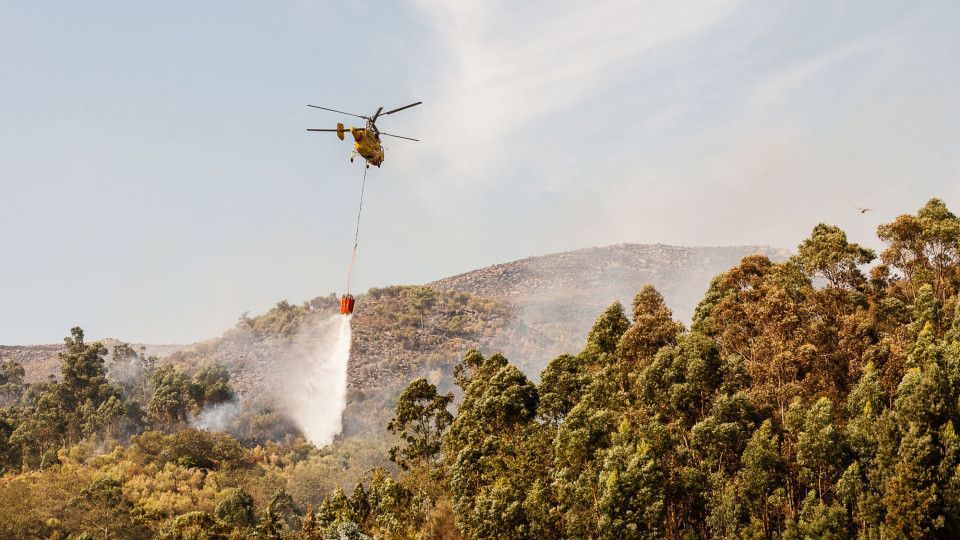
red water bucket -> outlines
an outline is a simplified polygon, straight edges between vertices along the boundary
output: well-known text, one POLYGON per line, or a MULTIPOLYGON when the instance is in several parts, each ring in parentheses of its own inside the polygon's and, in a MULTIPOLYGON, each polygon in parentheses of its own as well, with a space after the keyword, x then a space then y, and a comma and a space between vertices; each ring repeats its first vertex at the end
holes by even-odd
POLYGON ((341 298, 340 313, 346 315, 352 315, 354 308, 355 300, 352 295, 346 294, 341 298))

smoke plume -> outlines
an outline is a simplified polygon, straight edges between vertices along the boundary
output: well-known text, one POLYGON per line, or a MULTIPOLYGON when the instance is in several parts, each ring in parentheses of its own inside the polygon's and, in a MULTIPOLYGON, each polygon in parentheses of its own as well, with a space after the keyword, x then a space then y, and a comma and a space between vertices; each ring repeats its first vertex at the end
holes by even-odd
POLYGON ((350 353, 351 339, 351 329, 349 317, 335 315, 329 318, 318 320, 302 328, 284 364, 285 376, 280 378, 284 386, 276 390, 280 401, 309 441, 319 447, 327 446, 342 429, 342 416, 346 403, 347 366, 350 353))
POLYGON ((235 426, 237 418, 241 411, 241 405, 236 397, 233 400, 217 404, 211 407, 204 408, 199 415, 190 420, 190 425, 195 428, 216 431, 228 431, 235 426))

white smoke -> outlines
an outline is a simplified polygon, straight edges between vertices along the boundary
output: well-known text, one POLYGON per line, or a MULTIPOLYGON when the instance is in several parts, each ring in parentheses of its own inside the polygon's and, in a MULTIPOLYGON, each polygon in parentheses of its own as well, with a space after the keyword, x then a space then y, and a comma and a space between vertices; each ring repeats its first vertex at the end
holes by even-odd
POLYGON ((329 318, 316 321, 301 328, 290 354, 284 364, 286 376, 280 377, 283 387, 277 389, 278 399, 309 441, 319 447, 327 446, 342 429, 342 416, 346 403, 347 366, 351 348, 351 329, 349 317, 335 315, 329 318))
POLYGON ((241 410, 241 406, 235 397, 232 401, 224 402, 211 407, 204 408, 199 415, 195 417, 190 421, 190 425, 195 428, 216 431, 227 431, 227 428, 233 426, 241 410))

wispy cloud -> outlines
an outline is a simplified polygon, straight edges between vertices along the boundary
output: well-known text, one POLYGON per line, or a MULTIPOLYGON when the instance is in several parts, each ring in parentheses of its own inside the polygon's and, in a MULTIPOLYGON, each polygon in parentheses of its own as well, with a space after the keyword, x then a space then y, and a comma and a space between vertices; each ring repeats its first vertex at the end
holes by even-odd
POLYGON ((441 66, 439 102, 431 105, 429 122, 437 131, 457 134, 445 142, 444 154, 455 155, 454 173, 464 173, 499 157, 510 131, 518 129, 533 130, 536 120, 578 103, 621 78, 638 55, 674 40, 700 32, 721 22, 739 2, 735 0, 716 0, 692 5, 673 2, 625 2, 606 0, 592 3, 589 9, 574 9, 575 2, 489 3, 453 3, 440 0, 422 0, 416 4, 434 23, 447 50, 445 56, 451 65, 441 66))
POLYGON ((844 63, 857 61, 867 54, 893 50, 902 39, 898 36, 883 33, 848 43, 795 62, 783 62, 781 68, 766 78, 759 80, 749 93, 745 105, 755 111, 765 111, 770 107, 776 106, 791 98, 792 94, 802 90, 806 84, 813 82, 823 82, 824 72, 840 66, 844 63))

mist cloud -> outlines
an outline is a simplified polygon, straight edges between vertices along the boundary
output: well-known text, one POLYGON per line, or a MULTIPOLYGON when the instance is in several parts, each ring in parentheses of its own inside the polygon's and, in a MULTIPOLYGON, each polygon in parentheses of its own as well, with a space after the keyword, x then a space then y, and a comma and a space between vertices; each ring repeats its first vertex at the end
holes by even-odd
POLYGON ((276 390, 277 399, 310 442, 320 447, 328 445, 342 429, 342 416, 346 402, 347 368, 352 337, 349 317, 335 315, 328 318, 307 323, 300 331, 282 362, 283 374, 277 379, 280 385, 276 390))

